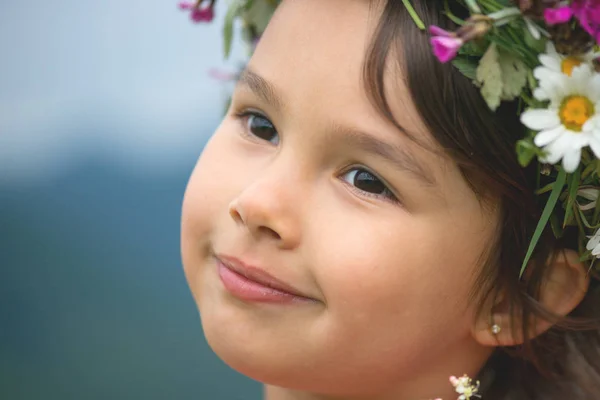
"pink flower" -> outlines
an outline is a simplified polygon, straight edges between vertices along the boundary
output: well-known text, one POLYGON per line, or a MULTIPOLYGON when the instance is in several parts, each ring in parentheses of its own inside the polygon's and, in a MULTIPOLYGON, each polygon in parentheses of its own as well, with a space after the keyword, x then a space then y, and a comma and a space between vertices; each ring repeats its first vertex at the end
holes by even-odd
POLYGON ((459 50, 463 44, 462 40, 458 38, 454 38, 442 37, 437 36, 430 39, 430 42, 433 47, 434 54, 438 59, 441 63, 446 63, 450 61, 455 58, 459 50))
POLYGON ((594 37, 597 42, 600 42, 600 0, 574 0, 571 6, 573 13, 581 25, 590 35, 594 37))
POLYGON ((211 22, 214 18, 214 5, 215 1, 211 0, 210 4, 202 9, 201 6, 202 2, 203 4, 203 0, 200 0, 195 2, 185 1, 178 3, 178 7, 182 10, 190 10, 190 18, 195 22, 211 22))
POLYGON ((212 68, 208 72, 210 77, 218 81, 223 82, 234 81, 238 79, 239 75, 239 73, 226 71, 220 69, 212 68))
POLYGON ((563 6, 558 8, 548 8, 544 10, 544 17, 547 24, 550 25, 560 24, 568 22, 573 16, 573 11, 571 6, 563 6))
POLYGON ((179 3, 178 6, 181 10, 190 10, 194 8, 196 4, 192 2, 183 1, 179 3))
POLYGON ((580 24, 596 41, 600 43, 600 0, 573 0, 571 4, 567 6, 562 6, 554 9, 549 8, 544 11, 544 15, 546 22, 550 25, 565 23, 569 21, 573 16, 578 20, 580 24))
POLYGON ((190 15, 191 19, 195 22, 209 22, 213 20, 214 16, 214 12, 212 7, 208 7, 203 9, 197 8, 192 9, 190 15))
POLYGON ((441 63, 446 63, 455 58, 459 50, 465 42, 454 34, 436 26, 432 25, 429 29, 429 32, 433 35, 430 40, 434 54, 441 63))
POLYGON ((454 34, 439 27, 434 25, 431 25, 429 28, 429 33, 435 36, 451 37, 455 35, 454 34))

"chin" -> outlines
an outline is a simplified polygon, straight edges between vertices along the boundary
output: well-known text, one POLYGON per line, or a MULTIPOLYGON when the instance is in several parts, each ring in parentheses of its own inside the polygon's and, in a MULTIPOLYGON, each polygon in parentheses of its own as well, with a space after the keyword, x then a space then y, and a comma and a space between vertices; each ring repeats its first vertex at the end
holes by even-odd
POLYGON ((368 398, 374 396, 376 386, 358 379, 349 385, 347 377, 339 376, 333 377, 332 373, 336 368, 333 363, 318 363, 314 361, 307 362, 303 359, 298 359, 285 355, 281 352, 272 352, 266 354, 236 343, 229 342, 222 335, 215 338, 207 331, 206 336, 211 348, 224 363, 237 372, 247 377, 263 384, 295 391, 312 393, 316 395, 347 398, 359 395, 368 398), (323 365, 332 365, 328 369, 323 365))
POLYGON ((266 349, 250 337, 245 337, 235 327, 228 324, 219 326, 216 320, 211 322, 210 318, 202 317, 204 334, 208 344, 215 354, 232 369, 254 380, 267 384, 278 386, 289 387, 292 382, 297 382, 303 372, 293 365, 300 365, 297 361, 288 357, 281 357, 282 352, 275 348, 266 349))
POLYGON ((300 339, 288 340, 282 339, 283 335, 268 327, 264 330, 249 326, 245 320, 231 310, 212 313, 207 309, 202 317, 203 328, 207 342, 215 354, 232 369, 249 378, 267 385, 329 396, 347 397, 358 394, 369 396, 373 394, 375 389, 388 385, 393 379, 385 381, 384 374, 375 374, 365 380, 362 368, 341 368, 343 361, 328 359, 324 351, 308 348, 300 348, 298 344, 307 342, 300 339))
POLYGON ((311 390, 314 386, 310 383, 316 376, 314 368, 307 368, 307 361, 314 360, 309 364, 314 364, 315 357, 307 356, 308 351, 302 351, 297 347, 298 340, 281 340, 284 333, 279 333, 270 326, 257 327, 257 321, 252 316, 229 304, 217 304, 210 302, 205 298, 200 309, 201 320, 205 338, 212 351, 226 364, 234 370, 254 380, 265 384, 299 390, 311 390), (290 348, 290 342, 295 342, 296 346, 290 348))

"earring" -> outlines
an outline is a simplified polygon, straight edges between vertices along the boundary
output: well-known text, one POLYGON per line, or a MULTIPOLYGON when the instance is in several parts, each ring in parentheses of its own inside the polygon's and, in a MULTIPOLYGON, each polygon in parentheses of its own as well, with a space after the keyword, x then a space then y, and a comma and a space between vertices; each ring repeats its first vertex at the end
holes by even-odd
POLYGON ((493 324, 490 328, 491 332, 495 335, 498 335, 501 331, 501 327, 497 324, 493 324))

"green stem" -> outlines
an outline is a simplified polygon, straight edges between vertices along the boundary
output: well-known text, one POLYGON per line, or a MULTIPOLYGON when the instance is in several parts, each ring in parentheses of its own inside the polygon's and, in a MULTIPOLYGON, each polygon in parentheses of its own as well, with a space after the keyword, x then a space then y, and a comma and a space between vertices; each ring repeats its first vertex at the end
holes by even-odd
POLYGON ((524 272, 536 246, 542 234, 558 200, 566 181, 566 172, 561 168, 557 178, 554 183, 552 191, 545 206, 540 219, 537 225, 528 248, 525 258, 523 261, 520 272, 520 278, 524 272))
POLYGON ((411 0, 402 0, 403 3, 408 12, 416 25, 420 30, 425 30, 425 26, 423 22, 413 7, 410 1, 411 0))
POLYGON ((479 4, 480 2, 486 13, 489 13, 499 11, 503 9, 503 7, 498 5, 493 1, 483 0, 479 0, 479 4))
POLYGON ((465 0, 465 2, 472 13, 479 14, 483 13, 478 5, 476 0, 465 0))
POLYGON ((488 14, 487 16, 493 19, 498 21, 500 20, 509 19, 511 20, 517 17, 521 16, 521 11, 516 7, 511 7, 505 9, 488 14))
POLYGON ((444 0, 444 12, 446 16, 456 24, 462 27, 465 23, 465 21, 455 16, 451 11, 448 2, 448 0, 444 0))

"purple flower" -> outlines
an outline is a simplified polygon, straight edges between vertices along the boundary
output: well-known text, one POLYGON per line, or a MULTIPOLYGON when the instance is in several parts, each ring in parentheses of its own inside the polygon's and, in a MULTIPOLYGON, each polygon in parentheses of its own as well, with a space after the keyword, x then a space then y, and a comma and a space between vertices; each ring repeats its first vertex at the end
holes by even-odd
POLYGON ((195 22, 209 22, 213 20, 214 16, 214 12, 212 7, 208 7, 203 9, 197 8, 192 9, 190 15, 191 19, 195 22))
POLYGON ((214 68, 211 68, 208 73, 210 77, 218 81, 223 82, 233 81, 237 80, 239 76, 239 72, 232 72, 214 68))
POLYGON ((431 25, 429 28, 429 33, 435 36, 451 37, 455 35, 454 34, 439 27, 434 25, 431 25))
POLYGON ((181 10, 190 10, 194 8, 196 4, 193 2, 183 1, 179 3, 178 6, 181 10))
POLYGON ((433 36, 431 37, 430 42, 432 46, 434 54, 441 63, 446 63, 455 58, 459 50, 465 42, 453 33, 444 30, 436 26, 430 26, 429 31, 433 36))
POLYGON ((553 25, 565 23, 569 21, 573 16, 573 11, 571 6, 563 6, 558 8, 548 8, 544 10, 544 19, 548 25, 553 25))
POLYGON ((581 25, 590 35, 594 37, 597 42, 600 42, 600 0, 574 0, 571 6, 573 13, 581 25))
POLYGON ((549 8, 544 11, 544 15, 546 22, 550 25, 565 23, 569 21, 573 16, 578 20, 580 24, 596 41, 600 43, 600 0, 573 0, 570 5, 556 8, 549 8))
POLYGON ((202 2, 203 4, 203 0, 193 2, 187 1, 182 1, 178 3, 178 7, 182 10, 190 10, 190 18, 195 22, 211 22, 214 18, 214 5, 215 1, 211 0, 210 4, 202 9, 201 6, 202 2))

